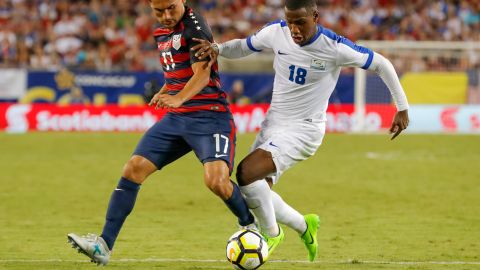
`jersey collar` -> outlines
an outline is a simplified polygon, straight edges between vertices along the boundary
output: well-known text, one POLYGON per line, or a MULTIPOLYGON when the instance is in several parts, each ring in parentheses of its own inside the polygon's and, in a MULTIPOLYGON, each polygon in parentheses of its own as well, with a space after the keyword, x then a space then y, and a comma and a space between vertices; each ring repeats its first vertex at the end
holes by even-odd
POLYGON ((300 47, 304 47, 309 45, 316 41, 318 38, 322 33, 322 27, 319 25, 317 25, 317 31, 315 35, 306 43, 302 45, 300 45, 300 47))

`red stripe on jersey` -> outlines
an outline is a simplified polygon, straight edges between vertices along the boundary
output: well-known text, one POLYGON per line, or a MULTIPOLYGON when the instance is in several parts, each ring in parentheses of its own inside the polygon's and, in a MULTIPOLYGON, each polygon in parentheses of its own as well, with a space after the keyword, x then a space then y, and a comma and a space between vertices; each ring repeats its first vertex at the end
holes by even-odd
POLYGON ((181 46, 183 47, 187 46, 187 43, 185 38, 183 37, 181 37, 181 46))
POLYGON ((167 110, 170 112, 179 113, 184 113, 202 111, 209 111, 226 112, 227 110, 225 106, 220 104, 206 104, 208 105, 195 106, 187 107, 183 107, 171 109, 167 110))
POLYGON ((177 84, 166 84, 166 87, 167 91, 177 91, 181 90, 185 87, 186 83, 181 83, 177 84))
MULTIPOLYGON (((224 92, 219 92, 221 93, 207 94, 198 94, 191 98, 190 100, 198 100, 213 99, 217 99, 222 98, 226 99, 227 98, 227 94, 224 92)), ((168 89, 168 87, 167 86, 167 91, 174 92, 178 92, 182 90, 183 90, 183 88, 175 89, 168 89)))
POLYGON ((154 32, 153 36, 154 35, 155 36, 168 35, 172 33, 173 31, 168 29, 162 28, 157 28, 154 32))
POLYGON ((194 73, 193 72, 192 68, 187 68, 183 69, 170 71, 165 72, 164 74, 165 78, 171 79, 170 78, 178 79, 182 79, 184 78, 193 76, 194 73))
POLYGON ((217 99, 223 96, 219 93, 214 93, 216 94, 198 94, 191 98, 190 100, 196 100, 213 99, 217 99))
POLYGON ((181 22, 174 28, 176 29, 172 30, 167 28, 159 28, 155 29, 154 33, 153 34, 154 36, 169 35, 173 33, 174 32, 183 32, 184 28, 184 24, 185 23, 181 22))
POLYGON ((174 32, 182 32, 184 29, 184 24, 185 23, 181 22, 174 28, 176 29, 172 30, 167 28, 159 28, 155 29, 154 34, 153 32, 154 36, 169 35, 174 32))
POLYGON ((213 87, 221 88, 221 83, 219 78, 215 78, 215 79, 213 82, 211 78, 209 81, 209 82, 208 86, 213 87))
POLYGON ((188 53, 180 53, 173 55, 173 58, 176 63, 181 62, 185 62, 190 60, 190 53, 186 52, 188 53))
POLYGON ((229 169, 231 174, 233 170, 233 161, 235 152, 235 148, 234 139, 236 130, 235 129, 235 125, 233 120, 230 120, 231 131, 230 134, 230 148, 229 165, 229 169))
MULTIPOLYGON (((185 86, 188 83, 186 82, 184 83, 172 84, 166 83, 166 86, 167 90, 171 91, 175 91, 182 90, 185 86)), ((213 87, 218 87, 215 83, 210 80, 209 84, 206 86, 213 87)), ((168 73, 172 73, 174 72, 169 72, 167 73, 165 73, 165 78, 171 78, 167 76, 168 73)), ((177 77, 176 77, 174 78, 179 78, 177 77)), ((192 72, 193 74, 193 71, 192 72)))

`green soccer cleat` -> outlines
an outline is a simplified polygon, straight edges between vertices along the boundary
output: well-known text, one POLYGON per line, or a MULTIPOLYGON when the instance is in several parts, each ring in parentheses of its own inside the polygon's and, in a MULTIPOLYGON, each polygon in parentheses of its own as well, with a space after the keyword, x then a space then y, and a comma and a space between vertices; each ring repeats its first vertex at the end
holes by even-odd
POLYGON ((273 252, 279 244, 283 241, 285 236, 283 231, 281 227, 279 225, 279 234, 275 237, 269 237, 265 234, 262 234, 262 235, 267 243, 268 247, 268 257, 270 260, 270 257, 273 252))
POLYGON ((83 254, 89 257, 92 262, 98 265, 107 265, 109 261, 111 253, 108 247, 103 238, 97 236, 93 234, 89 234, 85 236, 79 236, 73 233, 70 233, 67 235, 68 241, 72 246, 72 247, 78 250, 78 252, 83 254))
POLYGON ((308 214, 304 216, 305 221, 307 225, 307 230, 301 236, 301 238, 304 243, 306 248, 307 248, 308 252, 309 261, 312 262, 314 261, 317 255, 317 250, 318 246, 317 235, 318 227, 319 229, 320 220, 319 216, 315 214, 308 214))

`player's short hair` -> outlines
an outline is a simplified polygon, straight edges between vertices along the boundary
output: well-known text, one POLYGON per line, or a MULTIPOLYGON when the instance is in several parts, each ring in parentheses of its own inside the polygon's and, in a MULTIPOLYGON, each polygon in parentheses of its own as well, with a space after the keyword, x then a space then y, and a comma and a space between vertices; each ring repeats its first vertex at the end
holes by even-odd
POLYGON ((306 12, 310 12, 317 9, 317 5, 316 0, 285 0, 285 7, 289 10, 297 10, 299 9, 304 8, 308 11, 306 12))

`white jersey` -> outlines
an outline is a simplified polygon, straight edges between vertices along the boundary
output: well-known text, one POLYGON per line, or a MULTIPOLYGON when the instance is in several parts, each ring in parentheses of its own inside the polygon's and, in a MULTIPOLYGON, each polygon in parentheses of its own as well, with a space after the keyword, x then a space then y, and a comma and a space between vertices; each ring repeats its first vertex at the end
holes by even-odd
POLYGON ((326 121, 326 112, 328 105, 328 101, 337 83, 340 73, 341 67, 346 66, 368 69, 372 62, 374 54, 371 50, 357 45, 345 38, 319 25, 317 27, 317 33, 307 44, 300 46, 292 40, 290 31, 285 21, 281 20, 269 24, 255 34, 247 38, 247 44, 250 50, 257 52, 267 49, 273 49, 275 54, 274 63, 275 76, 272 99, 268 116, 278 120, 294 120, 309 119, 326 121))

